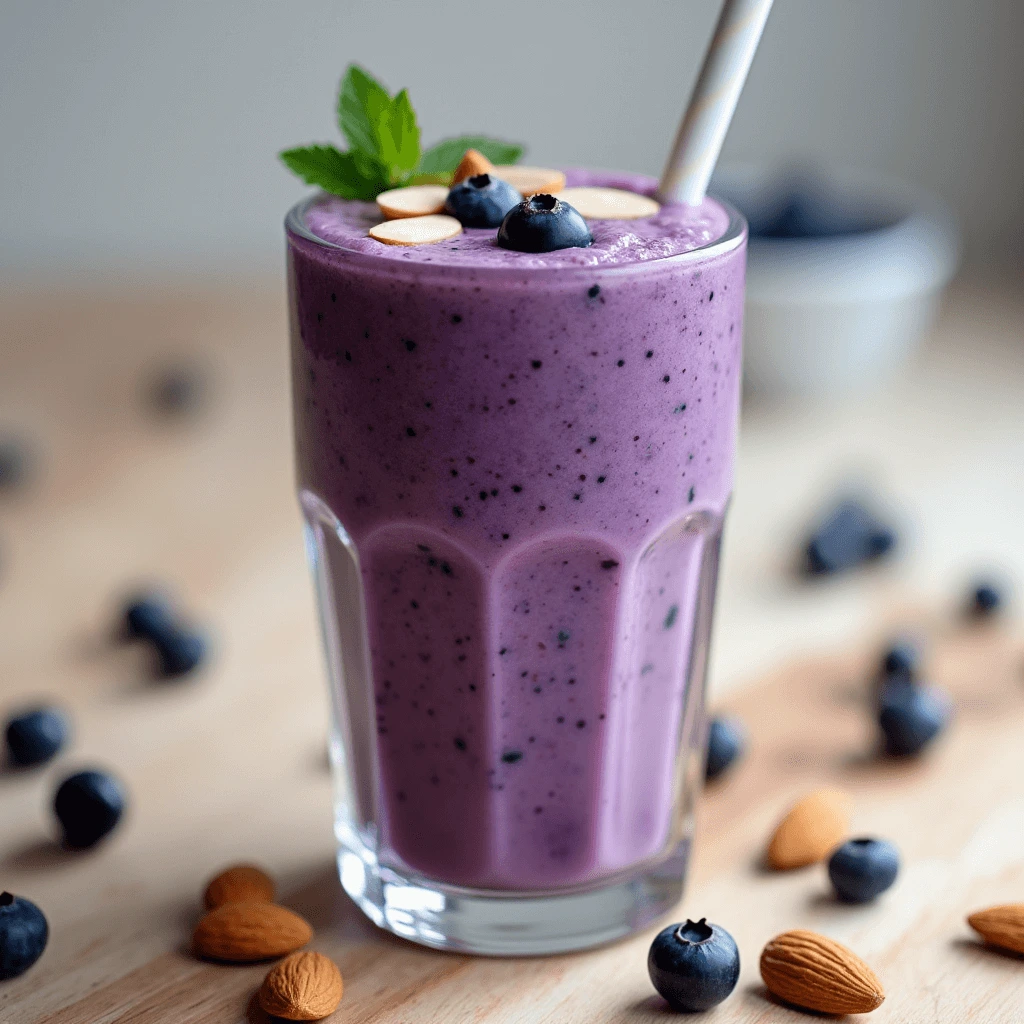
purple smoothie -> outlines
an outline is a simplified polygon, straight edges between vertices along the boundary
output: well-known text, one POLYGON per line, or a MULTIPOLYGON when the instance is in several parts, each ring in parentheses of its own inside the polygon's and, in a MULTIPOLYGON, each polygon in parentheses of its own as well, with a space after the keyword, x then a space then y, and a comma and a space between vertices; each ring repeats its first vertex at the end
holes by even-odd
MULTIPOLYGON (((500 249, 493 230, 469 230, 449 242, 412 248, 385 246, 365 236, 379 216, 372 205, 322 197, 304 210, 304 230, 288 232, 299 487, 320 560, 329 657, 335 664, 335 704, 346 749, 350 825, 386 865, 452 885, 521 892, 587 885, 665 856, 687 838, 689 785, 699 773, 699 716, 719 532, 731 490, 739 392, 745 237, 725 209, 709 198, 699 209, 669 205, 647 220, 592 222, 594 246, 536 255, 500 249)), ((569 184, 606 184, 650 193, 650 178, 573 172, 569 184)))

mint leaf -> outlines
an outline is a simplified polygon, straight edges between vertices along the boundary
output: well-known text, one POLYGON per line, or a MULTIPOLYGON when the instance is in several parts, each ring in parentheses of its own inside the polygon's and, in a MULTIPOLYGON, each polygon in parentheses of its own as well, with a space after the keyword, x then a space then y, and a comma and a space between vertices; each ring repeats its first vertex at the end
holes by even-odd
POLYGON ((326 191, 347 199, 372 200, 387 187, 384 169, 376 165, 363 154, 352 152, 342 153, 331 145, 313 145, 284 151, 279 154, 284 164, 308 184, 318 186, 326 191))
POLYGON ((339 126, 352 149, 361 151, 383 164, 388 164, 380 147, 382 121, 389 120, 392 102, 390 95, 383 85, 355 64, 350 64, 340 86, 337 111, 339 126))
POLYGON ((378 126, 377 137, 382 161, 390 170, 391 181, 398 183, 417 167, 420 157, 420 132, 407 91, 403 89, 391 101, 386 117, 382 118, 378 126))
POLYGON ((476 149, 495 164, 514 164, 523 154, 523 147, 484 136, 469 136, 469 135, 445 140, 433 146, 424 152, 417 168, 417 174, 430 175, 449 175, 454 172, 466 150, 471 148, 476 149))

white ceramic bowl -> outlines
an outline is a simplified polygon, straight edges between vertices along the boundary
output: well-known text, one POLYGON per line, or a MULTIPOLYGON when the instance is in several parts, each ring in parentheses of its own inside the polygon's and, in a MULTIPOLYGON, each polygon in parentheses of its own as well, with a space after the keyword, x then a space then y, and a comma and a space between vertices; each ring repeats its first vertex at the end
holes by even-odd
MULTIPOLYGON (((829 398, 864 388, 893 372, 911 354, 935 316, 941 291, 955 271, 959 246, 956 229, 947 208, 929 192, 864 172, 830 171, 813 176, 815 196, 842 221, 871 226, 855 233, 816 237, 752 237, 749 244, 744 339, 745 384, 753 391, 767 394, 829 398)), ((734 166, 717 172, 711 190, 732 203, 755 224, 770 204, 778 205, 782 176, 770 169, 734 166)))

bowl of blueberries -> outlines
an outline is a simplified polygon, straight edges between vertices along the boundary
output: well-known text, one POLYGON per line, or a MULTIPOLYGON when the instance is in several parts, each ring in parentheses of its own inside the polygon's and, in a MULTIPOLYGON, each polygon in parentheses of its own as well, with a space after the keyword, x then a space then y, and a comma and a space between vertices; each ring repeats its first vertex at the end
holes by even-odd
POLYGON ((943 289, 956 269, 959 246, 954 220, 942 202, 927 191, 871 173, 846 170, 783 172, 749 166, 733 166, 717 172, 710 189, 745 213, 750 228, 744 337, 744 374, 746 387, 757 395, 830 399, 863 389, 886 378, 908 360, 934 319, 943 289))

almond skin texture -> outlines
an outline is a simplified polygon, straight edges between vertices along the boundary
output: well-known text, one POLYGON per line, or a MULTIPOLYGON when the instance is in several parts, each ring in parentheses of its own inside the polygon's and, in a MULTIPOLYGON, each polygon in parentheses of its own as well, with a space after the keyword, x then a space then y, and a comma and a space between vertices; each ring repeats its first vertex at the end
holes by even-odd
POLYGON ((288 1020, 299 1021, 319 1020, 331 1014, 339 1004, 343 993, 343 981, 338 967, 327 957, 317 952, 300 952, 290 956, 272 968, 265 979, 259 993, 260 1006, 270 1015, 288 1020))
POLYGON ((833 789, 819 789, 808 794, 792 806, 775 830, 768 845, 766 859, 769 866, 777 870, 787 870, 820 862, 849 835, 851 800, 844 792, 833 789))
POLYGON ((475 149, 467 149, 454 173, 452 181, 456 185, 467 178, 486 173, 494 173, 495 167, 488 158, 475 149))
POLYGON ((990 945, 1024 955, 1024 903, 994 906, 971 914, 966 921, 990 945))
POLYGON ((777 998, 801 1008, 827 1014, 867 1013, 876 1009, 884 1000, 885 994, 880 982, 868 966, 846 947, 824 936, 805 930, 792 930, 778 935, 767 944, 761 955, 760 972, 766 987, 777 998))
POLYGON ((244 902, 260 902, 273 903, 275 896, 275 888, 273 880, 260 868, 249 864, 232 865, 212 879, 205 890, 204 901, 207 909, 214 909, 227 903, 244 902))
POLYGON ((208 912, 199 923, 193 935, 193 943, 196 953, 205 958, 236 962, 252 962, 279 957, 293 952, 305 945, 312 938, 312 929, 304 919, 286 908, 265 902, 228 903, 208 912))

